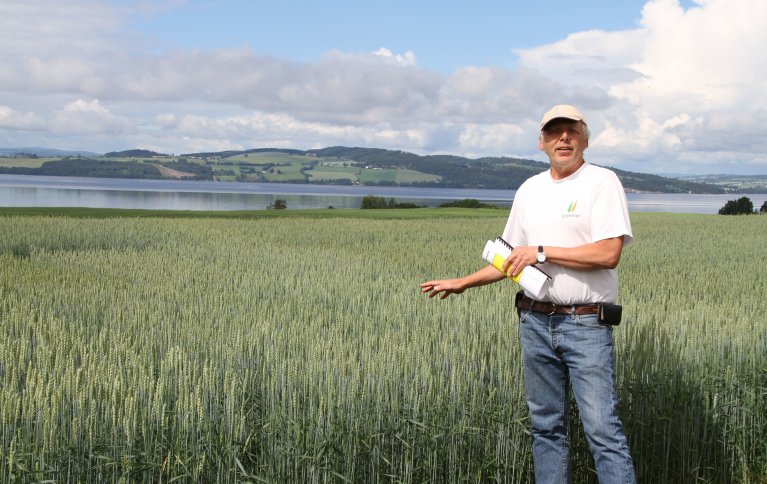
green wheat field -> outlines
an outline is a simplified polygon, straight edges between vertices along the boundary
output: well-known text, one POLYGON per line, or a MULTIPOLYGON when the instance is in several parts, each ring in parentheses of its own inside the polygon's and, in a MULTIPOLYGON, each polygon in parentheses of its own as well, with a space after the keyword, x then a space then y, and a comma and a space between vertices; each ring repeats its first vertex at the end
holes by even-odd
MULTIPOLYGON (((504 228, 506 211, 486 212, 480 217, 421 209, 377 212, 376 218, 334 215, 239 218, 0 216, 0 482, 352 482, 356 483, 533 482, 529 425, 524 397, 513 281, 504 281, 440 301, 420 294, 419 283, 432 278, 458 276, 482 267, 481 248, 504 228)), ((635 243, 624 251, 620 269, 624 320, 615 332, 622 413, 640 482, 765 483, 767 475, 767 217, 633 213, 635 243)), ((596 482, 593 464, 574 408, 570 426, 576 482, 596 482)))

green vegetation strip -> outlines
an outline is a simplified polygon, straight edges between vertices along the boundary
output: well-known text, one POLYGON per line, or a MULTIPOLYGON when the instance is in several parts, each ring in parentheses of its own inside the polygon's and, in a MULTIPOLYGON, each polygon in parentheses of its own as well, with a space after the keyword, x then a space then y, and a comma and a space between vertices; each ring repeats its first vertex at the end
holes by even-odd
POLYGON ((369 210, 355 209, 292 209, 276 210, 208 211, 158 210, 57 207, 0 207, 0 216, 37 216, 87 218, 127 218, 146 217, 171 218, 213 218, 236 219, 253 219, 283 217, 341 218, 389 219, 452 218, 461 217, 480 218, 508 216, 508 208, 482 208, 478 209, 460 208, 381 209, 369 210))

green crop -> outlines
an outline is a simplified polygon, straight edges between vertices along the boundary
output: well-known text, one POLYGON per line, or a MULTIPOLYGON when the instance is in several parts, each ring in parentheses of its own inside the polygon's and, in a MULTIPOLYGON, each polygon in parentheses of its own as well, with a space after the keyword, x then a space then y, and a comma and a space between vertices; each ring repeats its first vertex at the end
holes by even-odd
MULTIPOLYGON (((496 217, 387 220, 303 217, 246 219, 0 217, 0 482, 60 481, 309 482, 443 482, 476 481, 532 482, 532 464, 513 296, 517 287, 507 280, 440 301, 422 296, 418 284, 428 279, 462 275, 482 267, 481 248, 503 228, 505 213, 496 217)), ((615 332, 622 413, 641 482, 764 482, 767 478, 767 281, 767 216, 723 217, 708 215, 632 214, 636 243, 625 250, 620 267, 624 320, 615 332)), ((577 482, 596 482, 592 462, 575 414, 570 429, 577 482)))

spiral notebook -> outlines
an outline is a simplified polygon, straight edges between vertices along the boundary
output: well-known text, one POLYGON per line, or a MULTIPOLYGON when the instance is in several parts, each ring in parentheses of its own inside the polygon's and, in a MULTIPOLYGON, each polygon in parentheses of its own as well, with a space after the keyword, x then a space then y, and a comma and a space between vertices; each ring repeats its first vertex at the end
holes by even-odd
MULTIPOLYGON (((532 266, 526 266, 520 273, 513 277, 507 274, 508 277, 521 286, 524 290, 530 294, 533 299, 540 300, 545 296, 551 284, 552 278, 538 267, 532 266)), ((483 259, 498 270, 503 272, 503 264, 506 258, 511 254, 513 247, 501 237, 499 236, 493 241, 488 240, 483 251, 483 259)))

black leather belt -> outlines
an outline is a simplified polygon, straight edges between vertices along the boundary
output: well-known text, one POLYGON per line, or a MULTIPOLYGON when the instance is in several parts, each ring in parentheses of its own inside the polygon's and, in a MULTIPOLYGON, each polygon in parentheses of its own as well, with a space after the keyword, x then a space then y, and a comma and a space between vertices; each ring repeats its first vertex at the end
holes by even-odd
POLYGON ((525 310, 533 312, 544 313, 551 315, 554 314, 573 314, 577 315, 590 314, 597 314, 599 311, 597 304, 557 305, 547 302, 536 301, 524 295, 520 295, 516 300, 516 306, 517 310, 525 310))

